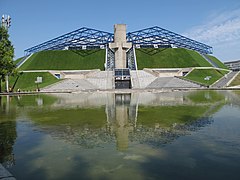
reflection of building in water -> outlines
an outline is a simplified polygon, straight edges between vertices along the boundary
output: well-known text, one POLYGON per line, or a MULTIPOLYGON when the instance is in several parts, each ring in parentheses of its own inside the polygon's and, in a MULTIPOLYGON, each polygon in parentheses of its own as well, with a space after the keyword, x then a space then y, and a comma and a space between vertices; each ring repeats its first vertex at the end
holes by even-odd
POLYGON ((107 119, 110 131, 112 132, 112 131, 116 134, 117 144, 117 149, 123 151, 121 150, 126 150, 128 147, 128 140, 129 132, 133 131, 133 127, 135 123, 137 111, 137 109, 136 111, 137 105, 133 103, 133 98, 131 98, 131 94, 111 94, 107 105, 106 108, 107 119))
MULTIPOLYGON (((115 95, 111 93, 80 93, 72 94, 70 95, 66 93, 67 94, 52 94, 51 96, 55 97, 56 98, 56 102, 51 106, 57 108, 67 107, 71 108, 76 107, 82 108, 91 107, 98 107, 105 106, 105 105, 109 107, 115 104, 115 95)), ((133 108, 134 111, 136 104, 138 104, 146 106, 173 106, 192 103, 185 97, 187 96, 187 92, 182 92, 178 91, 180 92, 171 92, 157 93, 147 92, 135 93, 131 93, 130 107, 128 108, 133 108)), ((131 109, 130 114, 132 111, 131 109)))
POLYGON ((115 133, 117 142, 117 149, 122 151, 128 149, 129 134, 137 125, 138 104, 157 105, 169 105, 184 104, 186 101, 182 93, 176 93, 172 94, 168 93, 163 94, 142 93, 140 98, 138 93, 134 93, 130 94, 108 94, 106 106, 106 113, 108 125, 109 132, 115 133))
MULTIPOLYGON (((31 118, 46 131, 48 131, 54 137, 62 138, 69 142, 85 148, 91 148, 100 146, 105 143, 116 142, 117 149, 121 151, 125 150, 129 147, 129 142, 138 142, 153 145, 159 145, 168 143, 180 136, 184 135, 188 131, 194 131, 200 127, 211 123, 208 118, 204 118, 209 114, 206 114, 206 110, 213 112, 211 106, 220 107, 213 105, 222 100, 221 96, 217 96, 216 93, 210 92, 197 91, 192 93, 180 92, 151 93, 147 92, 141 93, 123 94, 105 93, 101 93, 63 94, 54 95, 56 98, 47 108, 39 108, 46 107, 46 102, 43 98, 43 106, 36 106, 40 110, 37 115, 32 115, 31 118), (38 119, 45 110, 49 121, 39 121, 38 119), (188 123, 195 109, 201 111, 201 114, 197 113, 196 118, 192 118, 190 125, 188 123), (213 103, 212 97, 217 97, 216 103, 213 103), (49 125, 50 120, 55 127, 49 125), (62 114, 62 111, 67 112, 67 114, 62 114), (49 108, 55 112, 49 112, 49 108), (105 113, 102 111, 105 107, 105 113), (201 118, 199 122, 197 118, 201 118), (202 98, 199 102, 199 97, 202 98), (169 122, 169 117, 172 118, 169 122), (210 107, 205 108, 206 105, 210 107), (211 100, 209 103, 209 97, 211 100)), ((36 95, 33 102, 36 103, 36 95)), ((42 102, 38 100, 39 104, 42 102)))

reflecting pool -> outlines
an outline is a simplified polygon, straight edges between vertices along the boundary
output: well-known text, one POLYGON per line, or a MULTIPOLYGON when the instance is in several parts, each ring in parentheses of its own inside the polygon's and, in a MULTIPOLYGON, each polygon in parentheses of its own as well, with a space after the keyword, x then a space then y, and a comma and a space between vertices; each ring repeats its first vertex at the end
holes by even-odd
POLYGON ((99 93, 64 94, 12 96, 0 96, 0 162, 5 167, 18 179, 111 179, 217 179, 240 180, 240 91, 192 91, 186 92, 180 91, 178 92, 152 93, 148 92, 127 94, 99 93))

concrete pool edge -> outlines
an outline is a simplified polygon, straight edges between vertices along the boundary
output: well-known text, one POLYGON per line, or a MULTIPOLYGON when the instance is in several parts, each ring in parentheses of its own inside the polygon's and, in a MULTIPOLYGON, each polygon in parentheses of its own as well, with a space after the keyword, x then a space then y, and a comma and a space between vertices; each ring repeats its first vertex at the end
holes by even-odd
POLYGON ((16 178, 6 169, 1 165, 3 164, 0 164, 0 179, 3 180, 16 180, 16 178))
POLYGON ((4 93, 0 93, 0 95, 23 95, 40 94, 65 93, 104 93, 124 93, 143 92, 150 92, 154 93, 179 91, 184 91, 203 90, 240 90, 240 88, 163 88, 161 89, 107 89, 103 90, 97 89, 90 89, 74 91, 68 90, 70 91, 39 91, 19 92, 13 92, 9 93, 5 92, 4 93))

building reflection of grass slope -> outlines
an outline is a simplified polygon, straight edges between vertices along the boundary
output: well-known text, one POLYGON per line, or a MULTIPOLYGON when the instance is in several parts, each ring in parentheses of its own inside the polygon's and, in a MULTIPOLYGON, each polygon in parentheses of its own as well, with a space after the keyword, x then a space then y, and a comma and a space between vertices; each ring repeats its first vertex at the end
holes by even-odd
POLYGON ((51 134, 52 137, 61 139, 69 143, 76 144, 84 148, 88 148, 99 147, 106 143, 116 143, 117 149, 121 151, 125 150, 129 147, 129 142, 137 142, 144 143, 156 146, 168 143, 180 136, 190 132, 196 130, 200 127, 211 123, 211 115, 220 109, 226 103, 225 99, 225 95, 215 91, 197 91, 195 92, 148 93, 132 94, 77 94, 57 94, 49 97, 45 95, 35 96, 23 96, 19 99, 15 98, 13 103, 20 108, 21 113, 25 113, 34 123, 36 128, 40 128, 44 132, 51 134))
POLYGON ((164 144, 170 142, 181 135, 183 135, 190 131, 195 130, 204 125, 211 123, 211 115, 220 109, 225 102, 224 95, 218 92, 212 91, 199 91, 190 93, 182 92, 178 92, 155 94, 151 93, 131 94, 100 94, 96 95, 92 94, 76 95, 71 96, 67 95, 58 95, 57 103, 55 103, 49 108, 36 111, 32 111, 28 113, 33 121, 41 127, 56 137, 63 138, 70 142, 89 148, 100 145, 107 142, 117 142, 117 150, 124 150, 128 148, 129 141, 137 141, 143 143, 148 143, 154 145, 164 144))
POLYGON ((17 137, 16 126, 16 109, 11 107, 10 104, 10 99, 8 95, 5 99, 5 96, 4 98, 0 96, 0 163, 7 167, 12 166, 15 162, 13 151, 13 146, 17 137))

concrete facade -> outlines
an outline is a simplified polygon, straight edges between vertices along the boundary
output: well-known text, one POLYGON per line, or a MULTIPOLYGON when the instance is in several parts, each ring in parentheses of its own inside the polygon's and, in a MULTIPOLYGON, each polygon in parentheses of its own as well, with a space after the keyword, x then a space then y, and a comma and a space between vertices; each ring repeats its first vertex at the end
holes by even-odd
POLYGON ((240 71, 240 60, 236 60, 238 61, 233 61, 223 63, 231 70, 234 71, 240 71))
POLYGON ((109 46, 110 48, 114 50, 115 54, 115 68, 120 69, 126 68, 127 67, 126 58, 126 51, 130 48, 132 47, 132 43, 127 43, 126 36, 126 25, 124 24, 115 24, 114 27, 114 43, 110 43, 109 46))

